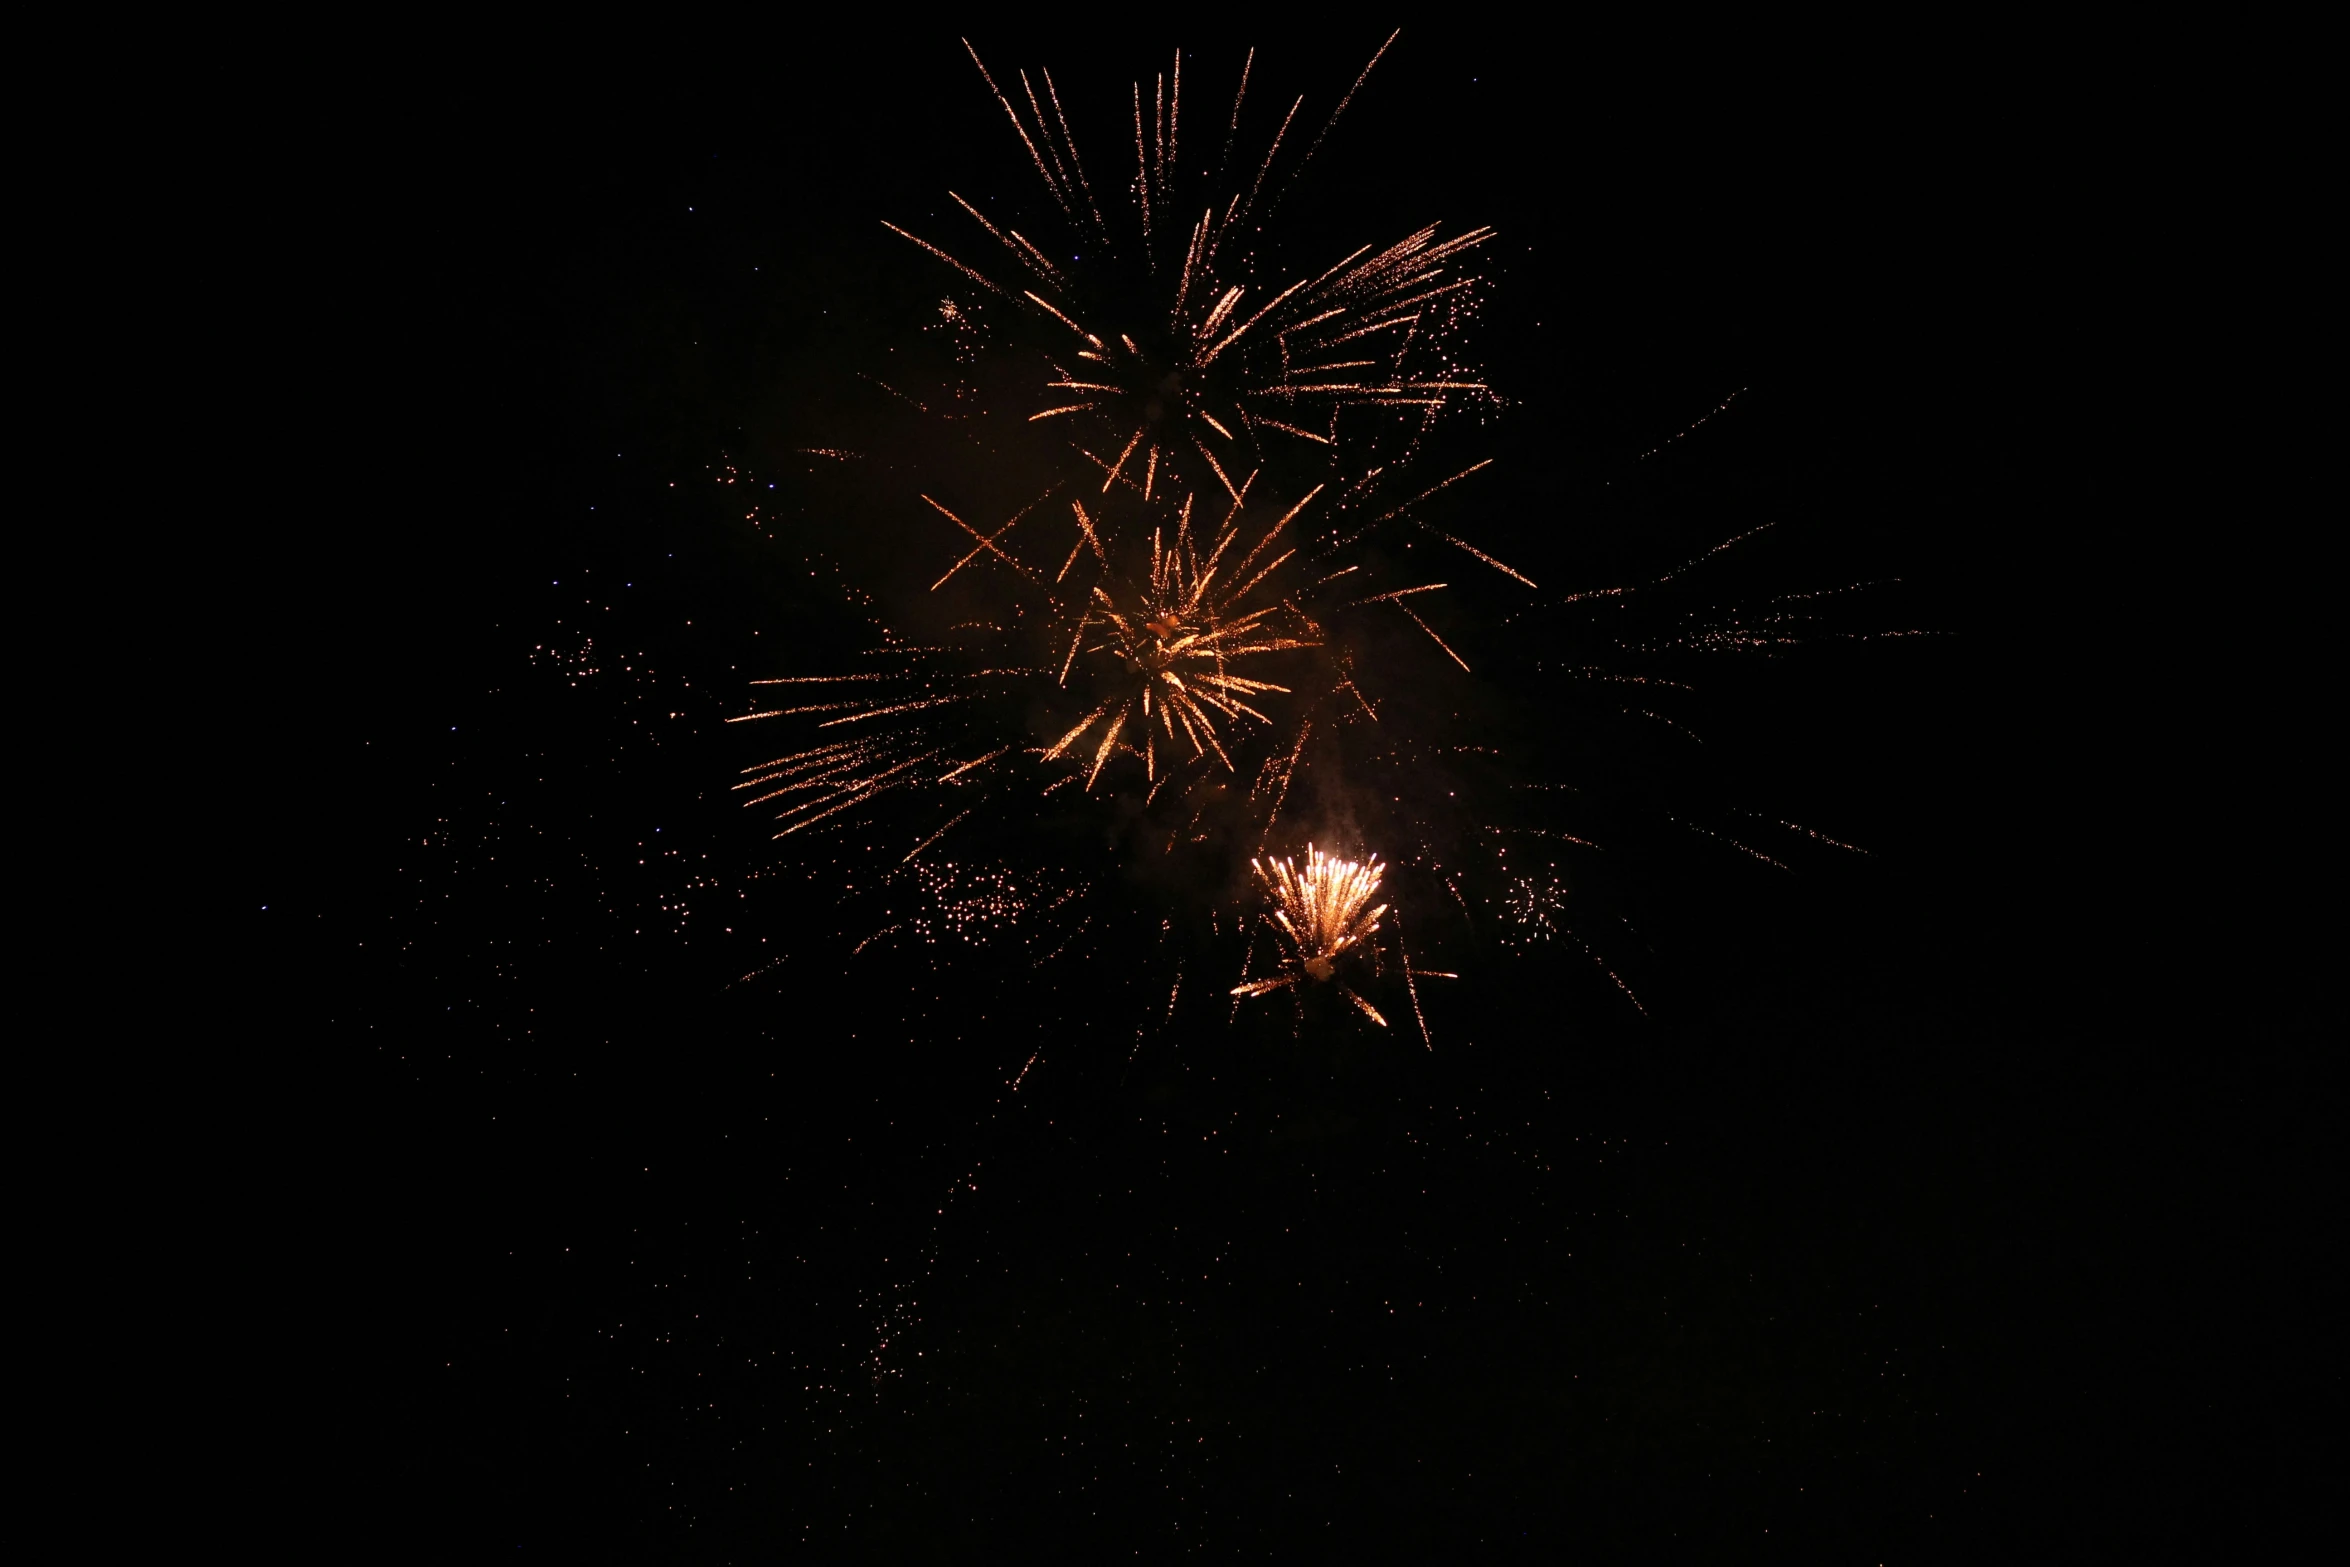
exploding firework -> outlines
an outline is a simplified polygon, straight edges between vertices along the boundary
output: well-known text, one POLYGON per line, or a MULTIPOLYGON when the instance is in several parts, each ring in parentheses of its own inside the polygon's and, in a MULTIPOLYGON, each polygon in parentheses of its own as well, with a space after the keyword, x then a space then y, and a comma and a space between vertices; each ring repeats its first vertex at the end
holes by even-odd
MULTIPOLYGON (((1370 906, 1380 889, 1386 867, 1375 857, 1360 862, 1329 855, 1309 844, 1306 865, 1301 871, 1289 857, 1252 861, 1252 869, 1271 907, 1262 919, 1277 935, 1280 971, 1269 977, 1243 981, 1229 993, 1239 1000, 1286 989, 1329 984, 1380 1027, 1387 1027, 1385 1016, 1339 975, 1341 962, 1367 956, 1377 970, 1382 964, 1376 940, 1389 905, 1370 906)), ((1407 982, 1414 976, 1406 959, 1404 966, 1407 982)), ((1418 1012, 1416 989, 1413 994, 1415 1016, 1418 1012)))
MULTIPOLYGON (((1260 843, 1272 830, 1320 707, 1337 698, 1376 718, 1355 677, 1352 612, 1379 605, 1412 621, 1453 664, 1469 667, 1411 602, 1445 583, 1382 580, 1398 551, 1366 560, 1365 543, 1392 526, 1433 529, 1414 509, 1487 463, 1405 491, 1422 439, 1449 406, 1490 396, 1456 351, 1479 281, 1459 267, 1490 229, 1440 239, 1434 226, 1262 284, 1264 221, 1304 170, 1386 51, 1382 46, 1301 154, 1293 102, 1258 160, 1234 161, 1256 57, 1243 61, 1220 158, 1186 160, 1182 55, 1150 91, 1131 90, 1136 157, 1124 204, 1099 201, 1053 78, 1019 73, 1015 93, 970 54, 1046 190, 1045 228, 999 224, 957 193, 991 247, 974 262, 890 224, 953 269, 960 293, 940 308, 958 367, 996 366, 994 398, 962 380, 914 391, 869 377, 932 424, 976 442, 974 404, 1049 438, 1037 498, 983 523, 951 493, 1004 466, 995 445, 964 452, 920 504, 956 541, 927 597, 955 592, 984 636, 889 635, 876 670, 788 678, 808 699, 765 707, 738 720, 796 717, 859 734, 795 750, 744 776, 745 799, 779 805, 778 837, 834 822, 886 795, 977 784, 1012 798, 1023 762, 1051 775, 1031 787, 1138 792, 1198 827, 1207 795, 1257 819, 1224 825, 1260 843), (1199 216, 1176 234, 1166 214, 1197 198, 1199 216), (1245 792, 1210 781, 1237 773, 1256 778, 1245 792), (1044 529, 1066 527, 1066 553, 1044 529)), ((1439 537, 1531 586, 1494 558, 1443 532, 1439 537)), ((948 826, 978 808, 976 796, 955 799, 948 826)))
MULTIPOLYGON (((1467 452, 1421 475, 1446 411, 1498 403, 1460 347, 1481 291, 1467 265, 1492 231, 1420 229, 1297 266, 1268 222, 1387 51, 1384 44, 1309 143, 1291 103, 1258 156, 1234 159, 1258 61, 1242 62, 1218 156, 1184 133, 1187 60, 1131 91, 1132 175, 1109 180, 1084 155, 1050 73, 999 78, 970 53, 1045 195, 1025 211, 952 196, 984 241, 887 225, 950 270, 931 345, 951 345, 953 363, 925 382, 922 353, 891 360, 888 417, 906 428, 804 448, 847 469, 861 448, 896 454, 867 471, 925 474, 882 503, 949 540, 867 655, 760 684, 790 697, 738 717, 804 726, 805 738, 741 775, 740 797, 776 811, 775 837, 837 833, 881 815, 861 852, 909 869, 943 840, 995 823, 997 846, 1017 858, 1029 821, 1112 823, 1158 861, 1184 847, 1191 888, 1231 884, 1236 860, 1301 827, 1379 834, 1434 911, 1437 942, 1575 943, 1632 999, 1608 947, 1630 930, 1600 896, 1592 856, 1624 830, 1550 770, 1654 752, 1646 737, 1617 745, 1610 723, 1694 745, 1691 657, 1773 653, 1803 636, 1814 607, 1795 594, 1754 607, 1685 604, 1690 576, 1757 528, 1656 578, 1548 595, 1444 514, 1492 464, 1467 452), (1471 666, 1544 689, 1537 711, 1464 715, 1471 666), (1457 551, 1475 561, 1479 582, 1454 584, 1414 563, 1457 551)), ((1283 971, 1237 993, 1319 987, 1345 954, 1418 992, 1392 918, 1393 963, 1381 952, 1379 908, 1353 933, 1322 920, 1351 863, 1311 854, 1302 873, 1271 862, 1283 971)), ((1698 771, 1686 765, 1635 794, 1650 816, 1774 867, 1783 863, 1701 804, 1680 816, 1657 808, 1698 771)))
MULTIPOLYGON (((1136 153, 1121 201, 1098 190, 1050 72, 1000 81, 966 42, 984 88, 1006 116, 1046 198, 1029 223, 949 193, 985 237, 984 251, 962 251, 888 223, 952 270, 940 317, 957 365, 933 386, 868 378, 968 445, 948 482, 1005 467, 1005 425, 1038 433, 1024 450, 1040 462, 1045 493, 996 526, 978 526, 930 493, 920 499, 956 530, 956 551, 930 592, 956 581, 998 623, 1024 621, 1014 639, 983 654, 990 664, 1051 668, 1058 724, 1021 747, 1047 765, 1074 762, 1086 790, 1132 788, 1156 802, 1169 780, 1169 762, 1258 775, 1278 756, 1287 780, 1315 709, 1335 697, 1370 718, 1376 703, 1357 686, 1352 611, 1376 605, 1410 623, 1453 665, 1470 667, 1420 611, 1447 583, 1392 579, 1403 552, 1381 546, 1395 529, 1422 530, 1531 589, 1530 578, 1424 519, 1427 502, 1490 462, 1472 462, 1433 486, 1412 479, 1426 436, 1449 407, 1493 402, 1483 377, 1461 360, 1460 331, 1475 311, 1480 279, 1461 269, 1490 228, 1444 238, 1429 224, 1389 244, 1359 245, 1336 262, 1283 271, 1265 225, 1388 51, 1382 44, 1309 143, 1290 102, 1258 158, 1235 158, 1257 60, 1242 60, 1219 155, 1186 158, 1182 54, 1151 86, 1126 93, 1136 153), (1058 571, 1035 557, 1039 528, 1058 515, 1072 524, 1058 571), (1310 649, 1323 655, 1268 671, 1262 655, 1310 649), (1231 726, 1246 725, 1258 754, 1241 756, 1231 726), (1193 523, 1221 508, 1220 526, 1193 523)), ((932 690, 894 711, 923 716, 947 693, 932 690)), ((1171 793, 1172 810, 1192 810, 1195 773, 1171 793)), ((1283 794, 1250 790, 1260 807, 1283 794)))
POLYGON ((1146 93, 1138 80, 1130 90, 1133 163, 1120 200, 1100 200, 1051 73, 1019 71, 1012 91, 964 44, 1046 191, 1041 244, 954 191, 949 196, 980 230, 977 252, 884 224, 939 260, 976 296, 943 306, 949 318, 981 326, 1035 367, 1013 389, 1025 422, 1067 427, 1070 453, 1090 465, 1104 494, 1121 483, 1148 499, 1166 488, 1240 495, 1234 476, 1260 468, 1270 448, 1332 466, 1343 452, 1397 429, 1416 439, 1451 405, 1491 399, 1484 379, 1456 359, 1456 331, 1474 309, 1477 277, 1461 270, 1468 253, 1494 236, 1483 226, 1445 237, 1429 223, 1391 242, 1360 245, 1331 265, 1283 271, 1264 248, 1265 221, 1302 174, 1395 39, 1389 37, 1302 152, 1293 133, 1303 97, 1288 105, 1260 160, 1234 161, 1256 53, 1242 63, 1220 155, 1185 160, 1182 52, 1146 93))
MULTIPOLYGON (((1319 645, 1313 623, 1279 603, 1247 609, 1248 596, 1287 556, 1279 557, 1251 578, 1247 574, 1288 523, 1284 517, 1233 570, 1238 583, 1229 594, 1214 591, 1224 558, 1240 535, 1237 504, 1203 559, 1194 542, 1188 496, 1171 543, 1153 530, 1147 574, 1122 598, 1097 582, 1078 617, 1063 675, 1089 632, 1098 629, 1106 638, 1096 649, 1113 655, 1122 686, 1044 752, 1047 763, 1065 753, 1098 724, 1105 724, 1087 777, 1090 789, 1130 718, 1140 718, 1146 779, 1157 786, 1159 737, 1201 762, 1211 753, 1230 771, 1233 763, 1220 735, 1218 720, 1252 719, 1270 729, 1274 721, 1251 703, 1267 693, 1290 694, 1290 686, 1233 674, 1229 666, 1242 659, 1319 645)), ((1084 534, 1098 546, 1098 537, 1087 523, 1084 534)))

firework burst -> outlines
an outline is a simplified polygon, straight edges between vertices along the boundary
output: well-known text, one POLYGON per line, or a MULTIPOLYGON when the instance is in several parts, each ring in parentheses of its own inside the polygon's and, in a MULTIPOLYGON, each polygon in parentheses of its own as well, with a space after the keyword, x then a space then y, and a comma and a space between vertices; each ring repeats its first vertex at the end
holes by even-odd
POLYGON ((1375 857, 1359 862, 1328 855, 1311 845, 1302 871, 1288 858, 1252 861, 1252 868, 1271 906, 1264 920, 1279 934, 1281 971, 1270 977, 1243 981, 1230 992, 1236 998, 1248 998, 1294 987, 1335 983, 1340 993, 1382 1028, 1387 1020, 1353 988, 1338 978, 1340 961, 1357 952, 1376 955, 1375 940, 1388 905, 1369 906, 1379 891, 1386 867, 1375 857))
POLYGON ((983 234, 973 252, 885 223, 981 292, 952 316, 985 321, 1024 349, 1035 367, 1019 397, 1025 422, 1067 425, 1071 451, 1092 465, 1103 494, 1123 483, 1148 499, 1167 486, 1240 498, 1237 475, 1259 466, 1268 444, 1327 462, 1359 432, 1392 427, 1399 416, 1415 436, 1455 403, 1491 399, 1483 379, 1454 360, 1450 342, 1473 307, 1477 278, 1462 263, 1494 234, 1483 226, 1446 237, 1431 223, 1386 243, 1363 244, 1328 267, 1276 271, 1260 247, 1264 221, 1303 172, 1394 39, 1379 49, 1303 153, 1293 132, 1303 97, 1290 104, 1259 161, 1233 162, 1255 54, 1243 62, 1220 157, 1185 160, 1182 52, 1150 88, 1131 84, 1132 168, 1120 200, 1100 200, 1050 71, 1018 72, 1016 89, 998 80, 966 40, 965 46, 1050 198, 1042 244, 953 191, 949 197, 983 234))
MULTIPOLYGON (((1122 593, 1098 581, 1078 610, 1062 679, 1089 633, 1104 637, 1092 651, 1109 654, 1115 672, 1112 693, 1043 753, 1049 763, 1103 724, 1086 782, 1090 789, 1129 721, 1139 719, 1146 778, 1155 789, 1159 778, 1158 745, 1162 735, 1177 754, 1202 762, 1211 754, 1230 772, 1233 765, 1218 722, 1251 719, 1270 730, 1275 722, 1253 704, 1267 693, 1290 694, 1290 686, 1233 673, 1231 666, 1242 659, 1319 646, 1318 627, 1279 602, 1248 609, 1249 596, 1288 556, 1277 557, 1252 577, 1247 574, 1288 523, 1285 516, 1237 565, 1233 591, 1216 592, 1225 558, 1241 535, 1237 502, 1203 555, 1193 535, 1191 497, 1186 497, 1171 542, 1160 527, 1152 530, 1147 570, 1122 593)), ((1100 542, 1081 505, 1074 507, 1086 541, 1100 542)))
MULTIPOLYGON (((1485 462, 1429 486, 1409 478, 1424 437, 1448 407, 1491 398, 1454 346, 1480 282, 1462 266, 1490 229, 1442 237, 1436 224, 1292 273, 1263 253, 1265 224, 1377 66, 1384 44, 1308 143, 1290 103, 1259 159, 1234 159, 1256 60, 1243 61, 1219 158, 1185 157, 1183 62, 1129 97, 1135 153, 1124 201, 1102 198, 1050 73, 1002 81, 970 55, 1050 200, 1028 222, 949 194, 988 241, 968 257, 894 224, 887 225, 951 268, 958 296, 942 300, 940 321, 956 361, 938 384, 870 381, 971 447, 919 502, 954 532, 929 595, 959 596, 995 633, 986 647, 913 647, 894 673, 799 677, 811 686, 841 681, 838 700, 766 707, 744 718, 822 713, 821 726, 858 726, 866 742, 780 758, 833 792, 771 770, 749 775, 745 796, 765 803, 789 786, 792 833, 891 793, 969 777, 978 759, 1023 758, 1059 774, 1044 785, 1135 790, 1149 806, 1180 775, 1169 804, 1198 825, 1202 779, 1254 770, 1257 787, 1209 791, 1262 812, 1246 831, 1269 836, 1319 707, 1335 698, 1375 721, 1338 619, 1369 605, 1408 619, 1465 672, 1469 665, 1420 612, 1445 583, 1381 580, 1406 555, 1357 548, 1392 528, 1433 530, 1416 509, 1485 462), (993 522, 954 495, 1006 473, 1005 426, 1033 432, 1011 466, 1043 454, 1037 497, 993 522), (1024 703, 987 701, 987 681, 1033 680, 1024 703), (1040 529, 1067 525, 1066 554, 1042 555, 1040 529)), ((1437 535, 1530 587, 1528 578, 1448 534, 1437 535)))
MULTIPOLYGON (((1423 503, 1490 464, 1477 461, 1433 486, 1411 480, 1425 438, 1448 408, 1493 400, 1482 376, 1462 362, 1457 342, 1478 301, 1480 278, 1463 268, 1490 228, 1441 237, 1438 224, 1290 271, 1267 252, 1266 221, 1303 173, 1394 40, 1368 62, 1309 143, 1290 102, 1259 158, 1236 156, 1256 61, 1243 60, 1218 155, 1187 157, 1183 54, 1155 82, 1130 87, 1133 168, 1121 194, 1081 152, 1058 86, 1048 71, 1001 80, 964 44, 1049 201, 1021 219, 949 192, 986 244, 973 252, 885 223, 951 269, 956 291, 940 308, 957 367, 917 395, 881 382, 896 400, 976 444, 952 478, 1002 468, 1005 426, 1036 433, 1018 449, 1041 460, 1073 526, 1060 567, 1023 558, 1007 538, 1036 501, 997 527, 976 526, 931 495, 921 497, 958 531, 934 593, 965 572, 964 591, 1043 603, 1053 640, 987 656, 1052 669, 1056 726, 1023 748, 1046 765, 1073 762, 1086 790, 1134 788, 1155 802, 1172 776, 1197 763, 1229 775, 1283 756, 1293 774, 1309 713, 1334 696, 1373 716, 1336 618, 1372 604, 1411 623, 1464 672, 1470 666, 1421 613, 1445 583, 1380 580, 1405 554, 1359 549, 1396 529, 1423 529, 1531 588, 1523 574, 1422 519, 1423 503), (1265 669, 1263 655, 1311 649, 1323 656, 1265 669), (1261 757, 1240 756, 1236 725, 1263 743, 1261 757)), ((1194 778, 1172 792, 1182 810, 1194 778)))

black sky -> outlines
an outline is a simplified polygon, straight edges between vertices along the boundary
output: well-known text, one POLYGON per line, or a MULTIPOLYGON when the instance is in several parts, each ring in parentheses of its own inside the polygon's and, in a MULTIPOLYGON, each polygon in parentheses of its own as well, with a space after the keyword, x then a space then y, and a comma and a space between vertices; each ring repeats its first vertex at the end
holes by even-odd
MULTIPOLYGON (((2208 1500, 2154 1487, 2121 1411, 2195 1406, 2207 1431, 2240 1418, 2229 1373, 2172 1355, 2134 1280, 2196 1197, 2159 1151, 2175 1125, 2176 1062, 2133 1044, 2111 897, 2113 708, 2080 699, 2110 672, 2095 567, 2119 534, 2066 456, 2085 385, 2079 244, 2092 162, 2028 65, 1943 70, 1890 45, 1868 70, 1688 62, 1672 44, 1406 30, 1326 151, 1291 220, 1338 233, 1348 206, 1499 228, 1482 353, 1507 397, 1478 535, 1546 580, 1613 581, 1767 519, 1781 524, 1748 583, 1899 582, 1851 625, 1936 635, 1809 648, 1708 691, 1703 787, 1869 847, 1780 874, 1683 848, 1641 862, 1641 1017, 1555 951, 1499 953, 1440 1002, 1435 1053, 1193 1027, 1136 1039, 1148 942, 1129 931, 1057 978, 955 943, 847 960, 835 911, 780 892, 765 836, 723 801, 747 679, 839 637, 838 592, 807 572, 825 497, 796 457, 928 298, 920 270, 876 220, 934 212, 946 187, 1024 193, 1017 149, 952 34, 908 25, 885 40, 712 66, 709 85, 438 67, 383 105, 332 177, 352 288, 318 321, 317 359, 352 414, 318 497, 320 576, 264 678, 331 721, 286 749, 331 797, 270 893, 290 1041, 330 1100, 306 1136, 336 1198, 288 1197, 287 1231, 337 1287, 302 1314, 334 1389, 302 1395, 347 1441, 348 1530, 431 1559, 967 1559, 1020 1548, 1068 1556, 1411 1554, 1909 1560, 2055 1555, 2203 1516, 2208 1500), (758 528, 717 481, 729 468, 778 487, 758 528), (1733 411, 1643 460, 1735 391, 1733 411)), ((1184 44, 1188 90, 1222 96, 1242 48, 1322 113, 1386 30, 1294 37, 973 35, 990 60, 1113 89, 1184 44)))

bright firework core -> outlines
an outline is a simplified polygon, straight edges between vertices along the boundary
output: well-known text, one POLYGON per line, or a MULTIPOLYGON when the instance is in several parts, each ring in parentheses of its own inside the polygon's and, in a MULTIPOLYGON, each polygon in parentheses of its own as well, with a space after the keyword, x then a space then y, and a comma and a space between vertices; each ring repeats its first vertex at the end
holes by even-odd
MULTIPOLYGON (((1323 983, 1334 980, 1339 960, 1351 950, 1371 943, 1388 906, 1366 907, 1378 893, 1385 867, 1374 857, 1362 863, 1327 855, 1310 845, 1306 866, 1301 872, 1291 860, 1252 861, 1252 869, 1274 903, 1268 920, 1284 936, 1283 972, 1267 979, 1243 982, 1231 992, 1236 998, 1258 995, 1308 982, 1323 983)), ((1383 1016, 1343 981, 1338 989, 1372 1020, 1385 1027, 1383 1016)))

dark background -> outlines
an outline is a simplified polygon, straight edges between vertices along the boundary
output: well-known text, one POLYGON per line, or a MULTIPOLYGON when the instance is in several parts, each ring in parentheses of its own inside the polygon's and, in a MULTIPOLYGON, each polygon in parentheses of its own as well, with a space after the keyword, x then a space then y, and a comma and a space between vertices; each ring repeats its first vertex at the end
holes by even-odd
MULTIPOLYGON (((286 403, 325 448, 259 701, 325 719, 258 735, 288 769, 286 855, 261 898, 288 1081, 316 1090, 267 1202, 301 1259, 291 1291, 336 1536, 436 1559, 944 1559, 1018 1547, 1094 1555, 1556 1551, 1870 1561, 2054 1555, 2236 1516, 2243 1493, 2161 1477, 2263 1452, 2257 1346, 2201 1337, 2212 1271, 2266 1264, 2264 1222, 2196 1159, 2268 1113, 2148 1005, 2185 984, 2134 953, 2138 808, 2123 802, 2152 696, 2112 636, 2128 520, 2100 501, 2097 271, 2083 240, 2106 216, 2101 147, 2029 65, 1897 48, 1866 78, 1561 35, 1464 38, 1409 28, 1335 134, 1293 221, 1342 229, 1344 204, 1499 228, 1482 355, 1508 398, 1478 536, 1565 585, 1603 585, 1777 519, 1759 582, 1900 581, 1849 624, 1935 637, 1827 644, 1720 680, 1705 699, 1706 787, 1870 848, 1776 876, 1730 856, 1653 855, 1637 1016, 1554 951, 1494 952, 1434 1005, 1438 1050, 1282 1048, 1264 1029, 1161 1028, 1127 1061, 1160 980, 1143 936, 1105 935, 1094 962, 1039 969, 982 945, 848 955, 838 913, 723 800, 745 679, 834 634, 839 593, 805 566, 823 524, 794 447, 821 444, 837 396, 924 307, 933 283, 875 220, 932 211, 942 187, 1026 192, 1017 147, 950 33, 904 33, 629 72, 441 62, 370 98, 351 152, 310 169, 343 227, 307 357, 328 409, 286 403), (1742 387, 1732 412, 1642 458, 1742 387), (738 489, 779 486, 752 520, 738 489)), ((1216 103, 1247 41, 1316 125, 1385 29, 1302 38, 974 36, 994 68, 1049 62, 1063 86, 1117 87, 1183 41, 1195 104, 1216 103)))

